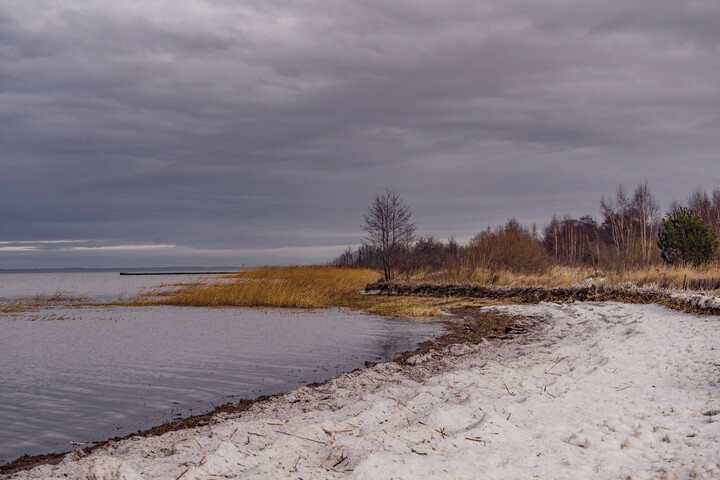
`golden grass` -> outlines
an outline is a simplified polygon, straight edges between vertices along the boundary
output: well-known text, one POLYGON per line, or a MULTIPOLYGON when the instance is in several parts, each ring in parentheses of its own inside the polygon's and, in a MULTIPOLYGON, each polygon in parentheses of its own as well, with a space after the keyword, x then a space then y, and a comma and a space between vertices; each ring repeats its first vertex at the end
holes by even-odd
POLYGON ((472 282, 484 285, 509 286, 536 286, 549 288, 588 284, 601 284, 612 285, 633 284, 639 286, 657 286, 663 288, 684 288, 695 290, 713 291, 720 288, 720 270, 717 266, 699 267, 679 267, 661 265, 615 271, 599 271, 586 267, 555 266, 538 273, 517 273, 506 270, 477 269, 473 271, 464 271, 458 272, 442 271, 416 276, 411 279, 418 282, 427 281, 442 283, 447 282, 472 282))
POLYGON ((367 284, 380 280, 380 273, 366 269, 341 268, 329 266, 302 266, 297 267, 265 267, 242 272, 233 277, 234 281, 223 283, 187 286, 175 292, 161 291, 152 293, 150 297, 142 297, 127 305, 145 304, 214 307, 229 306, 314 309, 336 307, 360 310, 370 314, 399 317, 425 317, 440 316, 445 309, 471 305, 496 305, 497 301, 472 299, 386 296, 367 296, 358 294, 367 284))
POLYGON ((594 278, 595 270, 573 267, 555 266, 538 273, 518 273, 503 269, 493 269, 479 268, 469 271, 465 270, 460 272, 441 271, 415 276, 411 280, 417 282, 458 283, 466 283, 470 282, 484 285, 507 286, 528 286, 561 287, 584 283, 588 279, 594 278))
POLYGON ((377 272, 365 269, 351 269, 321 266, 301 266, 299 267, 265 267, 242 272, 233 277, 235 281, 182 288, 173 295, 160 301, 161 304, 190 306, 235 306, 258 307, 310 308, 322 308, 341 305, 345 297, 356 294, 368 284, 378 280, 377 272))
POLYGON ((716 266, 710 266, 697 268, 693 267, 681 267, 661 266, 659 267, 646 267, 608 275, 606 282, 614 284, 627 283, 632 283, 642 286, 656 285, 665 288, 687 288, 693 290, 703 290, 714 291, 720 289, 720 269, 716 266))

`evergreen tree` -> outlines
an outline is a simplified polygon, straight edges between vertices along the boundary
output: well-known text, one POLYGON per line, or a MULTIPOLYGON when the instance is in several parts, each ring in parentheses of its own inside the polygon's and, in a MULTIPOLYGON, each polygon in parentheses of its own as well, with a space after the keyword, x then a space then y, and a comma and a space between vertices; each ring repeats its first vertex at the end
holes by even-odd
POLYGON ((661 251, 662 258, 669 264, 684 264, 688 263, 697 266, 707 263, 714 258, 718 247, 718 241, 714 232, 701 218, 698 214, 686 208, 681 208, 670 213, 663 223, 658 235, 658 240, 657 244, 661 251))

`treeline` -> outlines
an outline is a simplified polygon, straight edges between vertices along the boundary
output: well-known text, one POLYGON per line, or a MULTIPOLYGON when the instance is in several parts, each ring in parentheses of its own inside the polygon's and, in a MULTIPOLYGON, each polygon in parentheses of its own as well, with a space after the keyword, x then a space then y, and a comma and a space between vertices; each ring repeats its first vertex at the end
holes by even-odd
MULTIPOLYGON (((521 225, 516 219, 511 219, 501 226, 486 229, 478 233, 464 246, 452 239, 444 242, 429 236, 416 238, 398 247, 395 259, 395 270, 400 276, 439 271, 453 273, 452 277, 469 278, 477 270, 496 271, 501 270, 518 273, 541 273, 554 266, 584 266, 599 271, 619 271, 656 265, 663 263, 658 241, 658 234, 664 223, 657 200, 644 181, 629 193, 620 185, 613 196, 600 199, 600 219, 587 215, 576 218, 569 216, 554 216, 548 225, 541 230, 521 225)), ((694 213, 720 238, 720 187, 709 193, 701 189, 694 191, 685 203, 674 202, 665 219, 684 209, 694 213)), ((368 242, 355 249, 349 247, 331 263, 336 266, 382 268, 378 249, 368 242)))
MULTIPOLYGON (((463 248, 452 238, 446 242, 438 240, 431 236, 421 237, 408 245, 402 245, 398 250, 396 268, 401 273, 407 273, 420 270, 433 271, 450 267, 459 262, 461 252, 463 248)), ((348 248, 339 256, 330 263, 335 266, 382 269, 381 253, 375 248, 367 243, 356 249, 348 248)))

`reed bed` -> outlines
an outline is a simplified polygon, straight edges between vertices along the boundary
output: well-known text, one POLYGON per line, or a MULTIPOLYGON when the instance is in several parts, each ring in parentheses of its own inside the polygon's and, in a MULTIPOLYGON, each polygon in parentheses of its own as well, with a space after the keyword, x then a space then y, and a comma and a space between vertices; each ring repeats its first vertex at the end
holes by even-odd
POLYGON ((157 302, 166 305, 195 306, 234 306, 257 307, 307 308, 322 308, 346 305, 348 296, 354 296, 368 284, 377 281, 379 277, 377 272, 366 269, 353 269, 325 266, 299 266, 297 267, 265 267, 242 272, 233 277, 234 281, 206 285, 185 287, 174 294, 157 302))
POLYGON ((300 266, 296 267, 265 267, 242 272, 233 277, 231 282, 186 286, 175 292, 159 291, 145 297, 140 297, 132 304, 213 307, 229 306, 308 309, 337 307, 354 309, 371 314, 396 317, 432 317, 441 316, 443 311, 452 308, 498 304, 497 300, 419 297, 360 295, 367 285, 378 281, 381 276, 376 270, 327 266, 300 266))

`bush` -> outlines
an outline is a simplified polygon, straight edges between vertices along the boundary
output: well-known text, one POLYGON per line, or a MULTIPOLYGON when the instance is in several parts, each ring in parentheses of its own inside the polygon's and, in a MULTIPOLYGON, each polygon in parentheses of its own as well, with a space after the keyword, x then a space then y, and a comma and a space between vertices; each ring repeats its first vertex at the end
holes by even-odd
POLYGON ((505 270, 515 273, 534 273, 543 271, 551 266, 552 260, 538 239, 527 229, 521 226, 517 220, 511 219, 505 225, 494 230, 489 229, 473 237, 463 252, 465 263, 472 270, 479 268, 493 271, 505 270))
POLYGON ((657 245, 661 250, 661 256, 668 264, 690 264, 697 266, 708 263, 715 257, 718 246, 718 240, 713 230, 705 224, 699 215, 686 208, 680 208, 673 212, 665 219, 659 232, 657 245))

